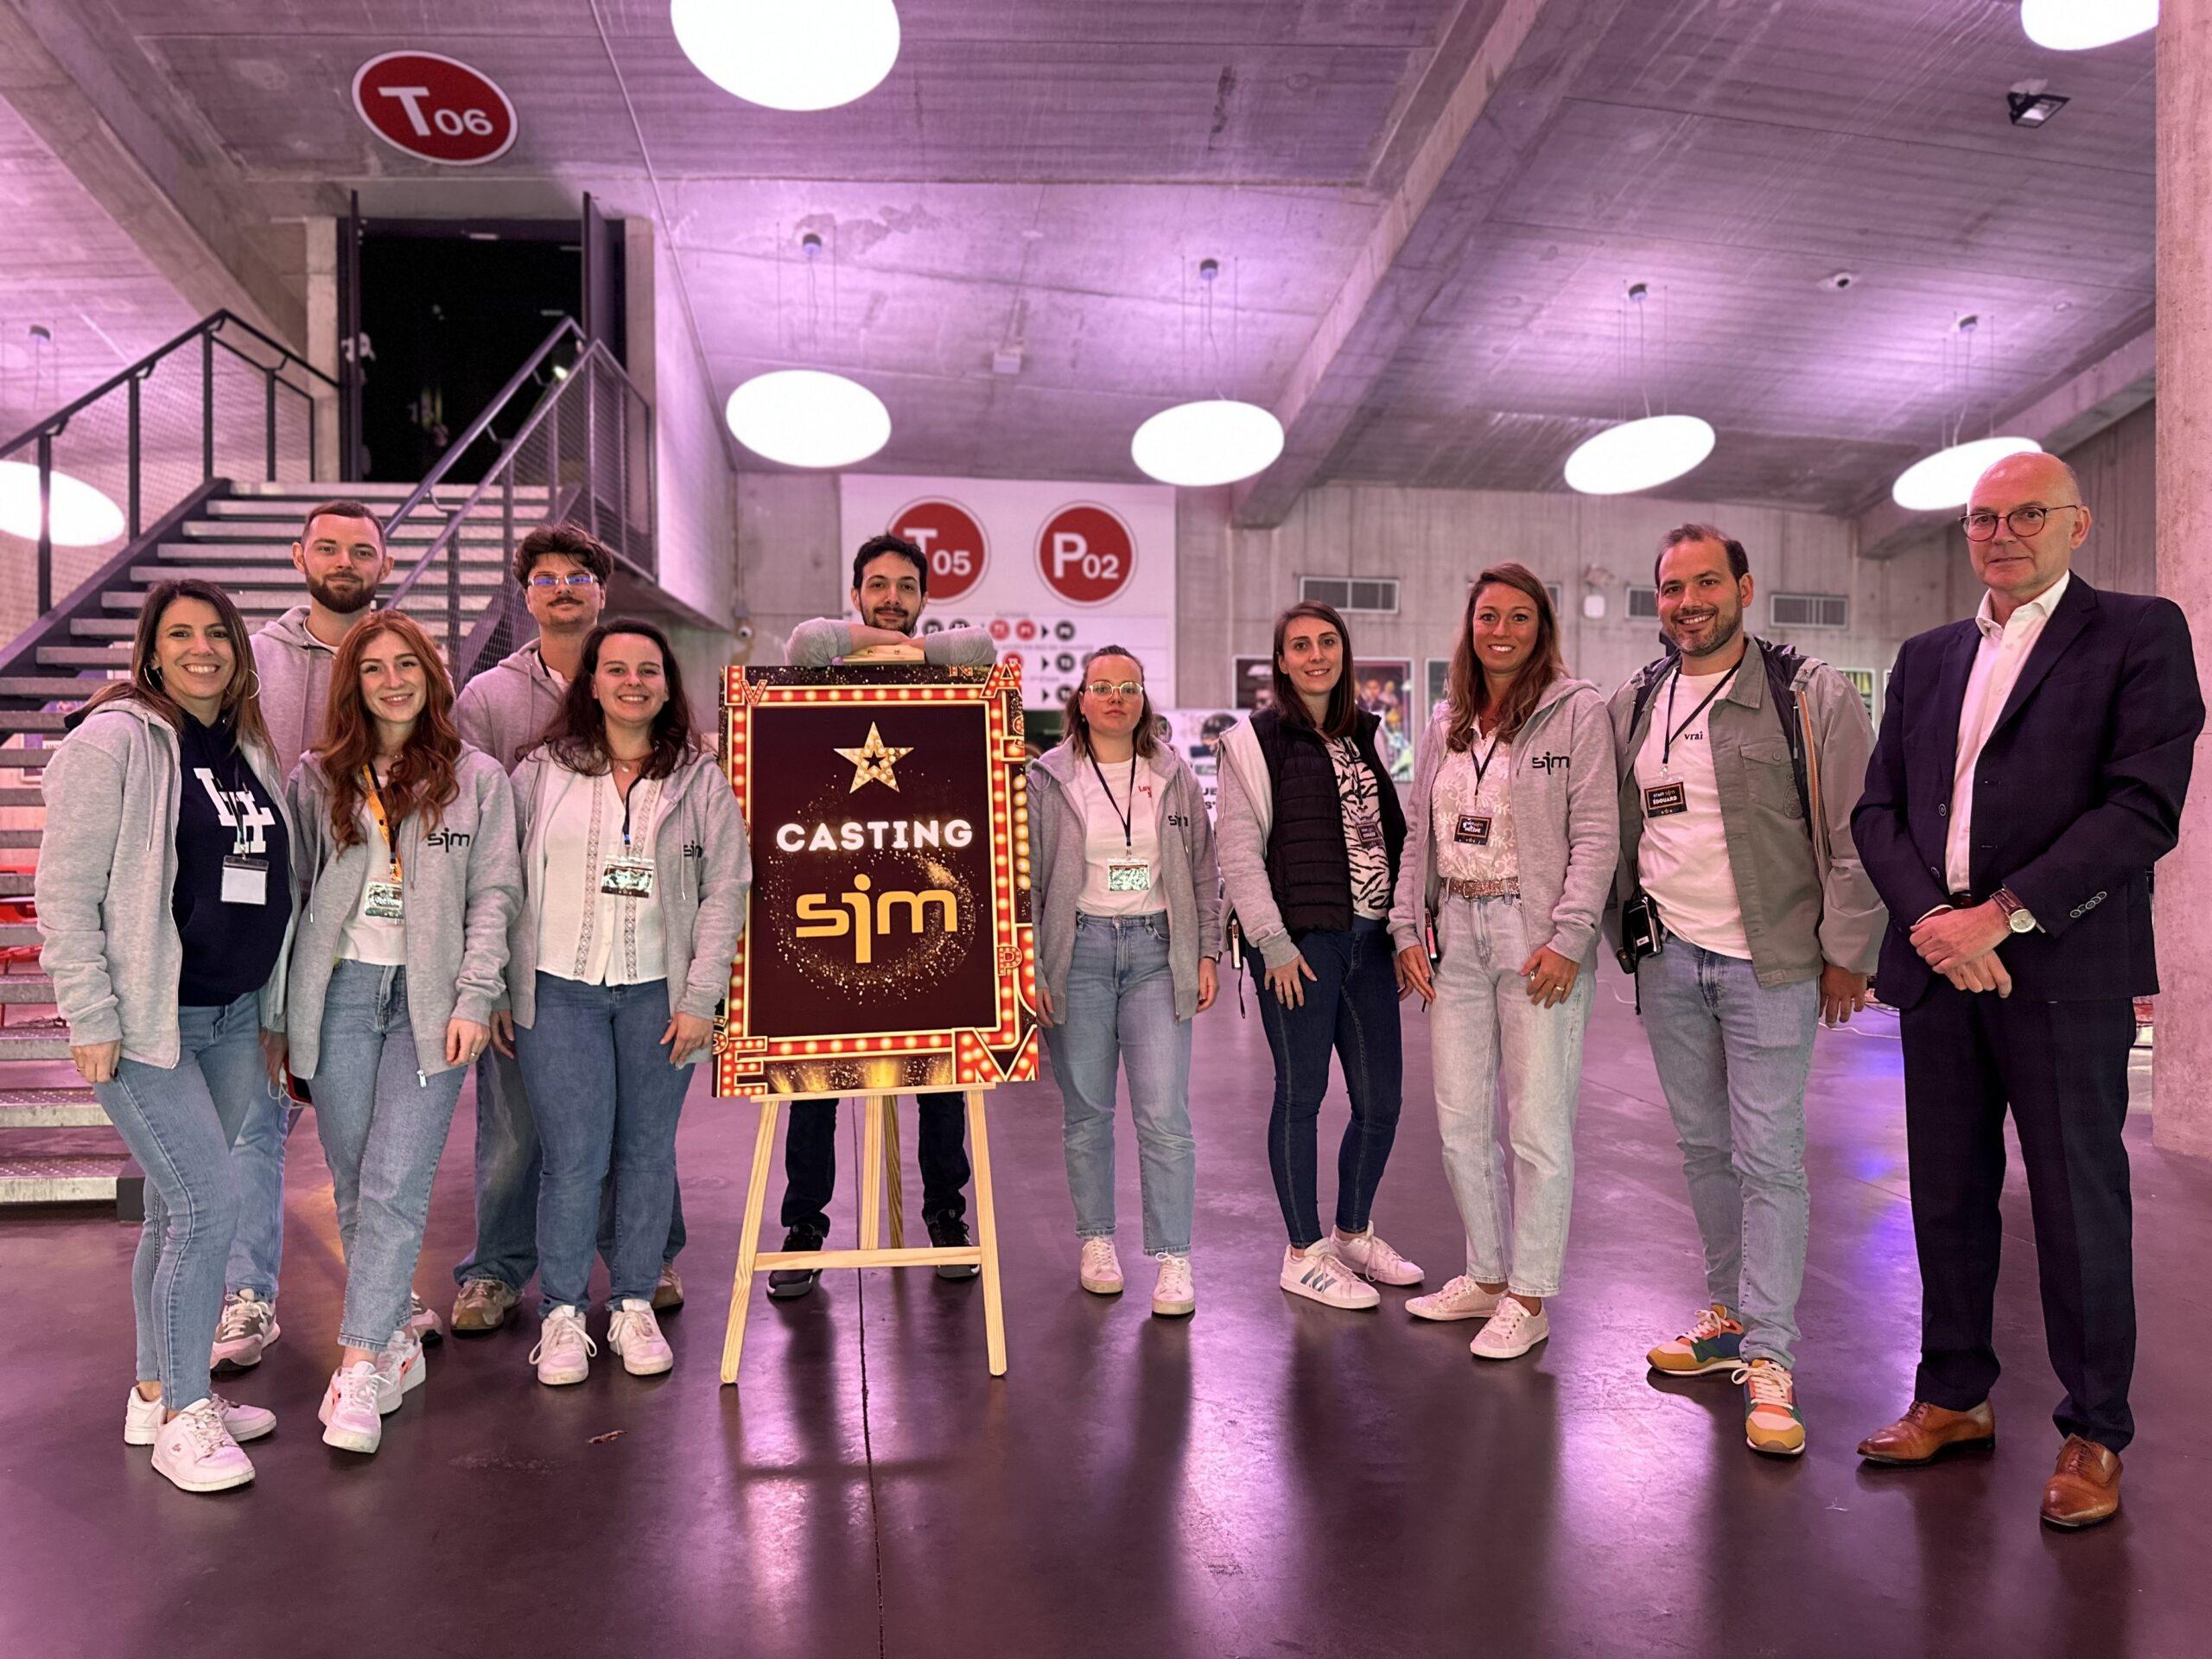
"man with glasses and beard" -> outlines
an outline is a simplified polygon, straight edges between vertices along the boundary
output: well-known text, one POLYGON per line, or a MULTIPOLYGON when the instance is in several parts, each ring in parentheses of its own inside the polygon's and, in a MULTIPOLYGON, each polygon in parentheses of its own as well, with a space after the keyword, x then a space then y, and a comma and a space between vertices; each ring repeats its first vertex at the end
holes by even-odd
MULTIPOLYGON (((283 775, 289 775, 320 736, 331 669, 340 645, 372 610, 378 587, 392 568, 380 523, 370 507, 354 499, 333 499, 313 507, 290 550, 291 562, 304 579, 308 597, 258 631, 251 641, 262 714, 283 775)), ((289 1103, 270 1097, 264 1090, 240 1126, 231 1153, 238 1218, 226 1272, 226 1294, 212 1357, 217 1370, 235 1370, 256 1366, 281 1333, 275 1314, 283 1239, 283 1183, 285 1142, 290 1122, 289 1103)))

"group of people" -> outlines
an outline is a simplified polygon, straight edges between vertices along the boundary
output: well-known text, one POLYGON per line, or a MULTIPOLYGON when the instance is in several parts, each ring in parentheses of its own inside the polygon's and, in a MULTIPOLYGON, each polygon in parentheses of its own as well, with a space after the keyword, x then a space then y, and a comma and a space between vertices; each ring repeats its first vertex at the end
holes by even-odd
POLYGON ((710 1045, 751 880, 747 833, 713 752, 698 739, 675 653, 650 622, 601 617, 613 556, 582 531, 553 525, 524 538, 512 568, 540 638, 457 694, 435 644, 411 618, 372 604, 391 563, 375 514, 357 500, 316 506, 292 551, 309 597, 251 639, 230 596, 203 581, 162 582, 146 596, 126 677, 104 686, 73 715, 44 779, 49 821, 35 882, 43 951, 73 1056, 146 1174, 145 1217, 131 1276, 138 1351, 124 1432, 184 1491, 219 1491, 253 1478, 244 1443, 272 1430, 274 1414, 214 1394, 210 1370, 250 1367, 274 1341, 289 1095, 309 1098, 332 1182, 346 1277, 334 1369, 318 1412, 328 1445, 368 1454, 423 1371, 439 1319, 411 1291, 435 1177, 467 1066, 479 1065, 479 1241, 463 1264, 456 1322, 495 1325, 533 1270, 540 1286, 539 1381, 579 1382, 596 1347, 584 1325, 594 1253, 609 1267, 608 1345, 639 1375, 673 1364, 654 1306, 674 1291, 676 1122, 693 1066, 710 1045))
MULTIPOLYGON (((1992 1442, 1993 1325, 2007 1106, 2028 1167, 2063 1446, 2041 1511, 2056 1526, 2088 1525, 2116 1510, 2134 1340, 2125 1120, 2133 996, 2153 991, 2148 872, 2174 842, 2202 710, 2186 622, 2167 601, 2094 591, 2069 569, 2092 519, 2064 463, 2040 454, 2001 461, 1977 483, 1962 524, 1985 596, 1975 618, 1916 637, 1899 653, 1878 740, 1859 694, 1828 665, 1745 631, 1754 585, 1745 547, 1709 524, 1670 531, 1654 567, 1664 654, 1611 694, 1568 673, 1545 584, 1519 563, 1493 563, 1469 588, 1448 677, 1402 801, 1359 702, 1350 629, 1326 605, 1294 604, 1274 621, 1271 704, 1223 737, 1216 813, 1155 721, 1141 660, 1116 645, 1088 654, 1058 744, 1028 769, 1037 1007, 1058 1089, 1082 1289, 1121 1294, 1114 1198, 1116 1092, 1128 1084, 1155 1315, 1193 1313, 1192 1027, 1220 993, 1222 960, 1251 974, 1274 1071, 1266 1149, 1287 1237, 1278 1282, 1292 1296, 1354 1311, 1426 1277, 1372 1222, 1402 1106, 1402 1004, 1427 1009, 1444 1173, 1466 1235, 1462 1269, 1405 1306, 1419 1319, 1478 1322, 1471 1353, 1506 1363, 1546 1342, 1567 1260, 1583 1043, 1603 938, 1633 980, 1706 1256, 1705 1305, 1646 1356, 1655 1373, 1738 1382, 1753 1451, 1796 1457, 1807 1444, 1793 1372, 1808 1227, 1804 1098, 1817 1027, 1847 1022, 1878 988, 1901 1015, 1913 1207, 1924 1289, 1923 1357, 1910 1408, 1859 1446, 1870 1461, 1910 1465, 1992 1442), (1331 1224, 1319 1211, 1318 1120, 1335 1058, 1350 1097, 1331 1224)), ((147 1217, 133 1278, 140 1353, 125 1430, 180 1486, 208 1491, 251 1478, 239 1448, 274 1419, 210 1392, 209 1362, 250 1363, 274 1339, 285 1060, 313 1096, 346 1246, 348 1289, 323 1419, 331 1444, 369 1452, 438 1330, 410 1282, 463 1066, 477 1065, 476 1247, 456 1269, 455 1332, 495 1329, 538 1276, 540 1381, 580 1382, 595 1350, 583 1322, 594 1249, 610 1268, 609 1345, 638 1373, 672 1363, 654 1312, 681 1301, 676 1116, 727 981, 751 874, 744 823, 695 729, 668 642, 645 623, 601 620, 607 553, 569 526, 534 531, 514 565, 540 637, 455 695, 435 647, 405 616, 370 607, 390 557, 365 507, 319 507, 295 550, 310 601, 252 642, 219 589, 180 582, 149 596, 126 679, 88 702, 51 765, 38 915, 73 1052, 149 1174, 147 1217)), ((944 664, 993 661, 984 631, 919 632, 930 564, 913 543, 886 535, 854 555, 850 618, 803 624, 786 660, 817 666, 893 645, 944 664)), ((835 1179, 835 1102, 798 1103, 785 1146, 785 1251, 822 1250, 835 1179)), ((919 1097, 923 1212, 933 1245, 966 1245, 962 1099, 919 1097)), ((772 1272, 769 1297, 806 1296, 817 1269, 772 1272)))

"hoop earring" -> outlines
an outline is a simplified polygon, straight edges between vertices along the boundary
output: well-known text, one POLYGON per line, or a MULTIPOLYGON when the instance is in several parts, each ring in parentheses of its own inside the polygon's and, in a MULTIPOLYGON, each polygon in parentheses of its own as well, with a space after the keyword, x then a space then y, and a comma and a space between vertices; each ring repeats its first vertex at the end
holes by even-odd
POLYGON ((250 683, 246 692, 248 696, 257 700, 261 693, 261 682, 257 669, 249 669, 250 683))

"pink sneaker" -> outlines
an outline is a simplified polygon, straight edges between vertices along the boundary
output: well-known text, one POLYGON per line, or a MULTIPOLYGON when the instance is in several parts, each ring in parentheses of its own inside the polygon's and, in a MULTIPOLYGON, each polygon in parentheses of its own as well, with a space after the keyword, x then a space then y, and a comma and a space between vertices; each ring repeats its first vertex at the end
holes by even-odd
POLYGON ((364 1360, 334 1372, 317 1414, 325 1427, 323 1441, 333 1447, 365 1454, 375 1452, 381 1443, 382 1425, 379 1404, 380 1384, 376 1365, 364 1360))

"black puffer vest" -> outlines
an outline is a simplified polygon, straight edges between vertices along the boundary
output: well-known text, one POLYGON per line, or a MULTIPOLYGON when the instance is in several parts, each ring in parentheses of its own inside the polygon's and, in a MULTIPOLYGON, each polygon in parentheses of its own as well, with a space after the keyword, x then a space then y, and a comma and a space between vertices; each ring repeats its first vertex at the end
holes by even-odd
MULTIPOLYGON (((1275 709, 1254 715, 1250 726, 1268 766, 1273 804, 1273 823, 1266 854, 1271 890, 1286 927, 1294 940, 1310 931, 1349 931, 1353 922, 1349 857, 1334 767, 1319 733, 1301 723, 1285 722, 1275 709)), ((1363 710, 1358 714, 1352 740, 1375 777, 1393 888, 1406 833, 1404 817, 1395 787, 1376 752, 1375 739, 1380 718, 1363 710)))

